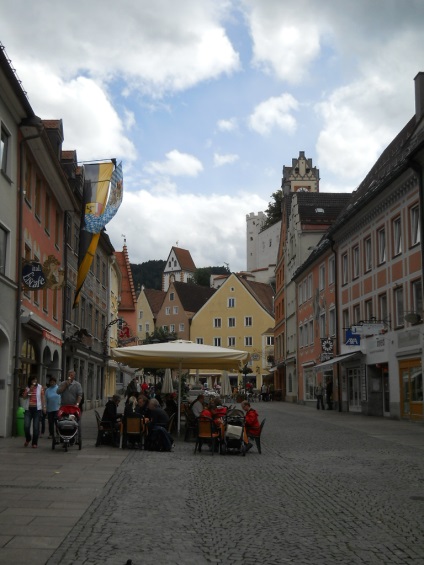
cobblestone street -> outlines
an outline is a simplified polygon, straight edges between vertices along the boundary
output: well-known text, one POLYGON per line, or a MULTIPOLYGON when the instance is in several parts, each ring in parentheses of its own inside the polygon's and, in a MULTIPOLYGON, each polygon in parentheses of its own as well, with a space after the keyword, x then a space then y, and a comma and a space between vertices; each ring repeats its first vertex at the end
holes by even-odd
MULTIPOLYGON (((113 450, 107 446, 94 448, 94 438, 86 438, 82 452, 54 453, 55 460, 68 458, 74 473, 78 473, 78 458, 99 457, 96 465, 101 473, 109 454, 118 458, 108 480, 90 496, 85 493, 87 507, 45 562, 50 565, 93 564, 123 565, 131 558, 133 565, 168 564, 314 564, 424 564, 424 425, 324 411, 279 402, 254 404, 261 418, 267 417, 262 440, 262 456, 254 448, 246 455, 212 455, 207 449, 194 456, 194 443, 177 442, 173 453, 113 450)), ((58 527, 67 524, 66 503, 56 522, 58 527)), ((84 489, 85 473, 76 478, 80 488, 84 489)), ((0 548, 0 562, 5 563, 21 563, 7 560, 0 548)), ((26 530, 31 532, 31 521, 26 521, 26 530)), ((27 552, 28 562, 35 563, 27 552)), ((8 508, 3 513, 6 521, 8 508)))

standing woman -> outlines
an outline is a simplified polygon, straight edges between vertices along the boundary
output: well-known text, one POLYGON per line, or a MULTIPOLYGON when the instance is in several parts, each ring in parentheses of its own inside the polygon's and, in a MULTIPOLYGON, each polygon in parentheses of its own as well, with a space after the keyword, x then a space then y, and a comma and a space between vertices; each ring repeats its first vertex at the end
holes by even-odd
POLYGON ((55 421, 57 418, 57 414, 60 407, 61 402, 61 398, 57 391, 58 387, 56 379, 54 376, 49 376, 49 385, 45 392, 46 405, 47 411, 49 434, 48 440, 52 438, 54 434, 54 429, 55 421))
POLYGON ((37 377, 31 377, 28 381, 28 386, 21 396, 26 400, 25 404, 24 423, 24 428, 26 440, 23 446, 27 447, 32 440, 32 448, 37 448, 38 446, 39 426, 41 413, 46 411, 45 399, 43 387, 38 382, 37 377), (32 438, 31 435, 31 421, 32 423, 32 438))

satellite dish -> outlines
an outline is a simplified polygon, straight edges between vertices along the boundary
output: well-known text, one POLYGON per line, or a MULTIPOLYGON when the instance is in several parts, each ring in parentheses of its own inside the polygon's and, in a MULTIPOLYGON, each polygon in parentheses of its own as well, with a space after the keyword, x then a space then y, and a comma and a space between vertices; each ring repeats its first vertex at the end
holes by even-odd
POLYGON ((421 317, 418 313, 414 312, 411 312, 404 315, 404 320, 409 323, 414 324, 421 322, 421 317))

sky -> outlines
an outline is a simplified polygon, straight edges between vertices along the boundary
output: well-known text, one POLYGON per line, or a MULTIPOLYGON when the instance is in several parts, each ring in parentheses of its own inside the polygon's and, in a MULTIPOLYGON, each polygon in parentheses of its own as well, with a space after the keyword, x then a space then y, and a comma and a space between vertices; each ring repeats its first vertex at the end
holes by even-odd
POLYGON ((303 150, 320 172, 320 192, 353 192, 384 149, 414 114, 414 76, 424 68, 423 0, 118 0, 75 0, 66 3, 55 0, 2 0, 0 7, 0 39, 36 114, 44 119, 63 119, 65 150, 76 149, 79 162, 112 158, 123 161, 124 200, 116 216, 105 228, 116 250, 121 250, 125 239, 131 263, 167 259, 173 245, 189 250, 197 268, 228 264, 232 273, 246 269, 246 215, 266 210, 274 192, 281 187, 282 170, 303 150))

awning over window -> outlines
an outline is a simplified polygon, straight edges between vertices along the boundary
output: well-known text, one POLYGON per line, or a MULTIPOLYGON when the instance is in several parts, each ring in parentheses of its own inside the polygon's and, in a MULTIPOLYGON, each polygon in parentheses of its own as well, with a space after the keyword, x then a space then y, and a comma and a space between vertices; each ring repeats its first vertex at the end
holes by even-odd
POLYGON ((354 352, 334 357, 331 359, 326 361, 319 364, 314 367, 315 369, 316 370, 324 368, 330 368, 333 364, 345 362, 347 360, 353 360, 354 358, 358 358, 363 354, 359 351, 354 352))

